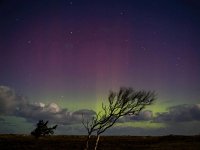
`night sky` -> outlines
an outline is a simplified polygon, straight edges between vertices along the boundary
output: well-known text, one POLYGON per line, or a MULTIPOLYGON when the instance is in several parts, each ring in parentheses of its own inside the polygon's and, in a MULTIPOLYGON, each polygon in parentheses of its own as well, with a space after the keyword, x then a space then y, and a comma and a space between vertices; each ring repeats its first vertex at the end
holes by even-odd
POLYGON ((0 7, 0 116, 0 133, 28 133, 38 119, 46 119, 59 124, 58 134, 87 134, 78 124, 81 112, 90 112, 100 109, 102 100, 104 101, 110 90, 117 90, 121 87, 132 87, 137 90, 141 89, 154 91, 158 94, 156 102, 134 121, 133 118, 126 118, 113 129, 107 133, 112 134, 154 135, 173 134, 195 134, 200 133, 200 44, 200 4, 198 0, 83 0, 0 0, 0 7))

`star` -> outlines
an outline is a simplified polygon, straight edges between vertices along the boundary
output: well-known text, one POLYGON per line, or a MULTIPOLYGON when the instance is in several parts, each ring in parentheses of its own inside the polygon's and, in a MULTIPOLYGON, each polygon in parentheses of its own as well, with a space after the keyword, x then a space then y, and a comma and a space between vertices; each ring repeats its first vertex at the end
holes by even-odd
POLYGON ((120 12, 120 15, 124 15, 124 12, 120 12))
POLYGON ((153 31, 153 34, 156 35, 158 33, 155 31, 153 31))
POLYGON ((141 49, 144 51, 146 51, 146 48, 143 46, 141 46, 141 49))
POLYGON ((127 14, 127 10, 122 10, 120 13, 121 16, 123 16, 127 14))
POLYGON ((176 62, 175 66, 177 67, 180 66, 181 57, 177 56, 179 57, 176 57, 176 62))
POLYGON ((127 39, 123 40, 126 42, 129 42, 129 40, 127 39))
POLYGON ((18 22, 20 19, 18 18, 14 18, 16 19, 14 20, 18 22))

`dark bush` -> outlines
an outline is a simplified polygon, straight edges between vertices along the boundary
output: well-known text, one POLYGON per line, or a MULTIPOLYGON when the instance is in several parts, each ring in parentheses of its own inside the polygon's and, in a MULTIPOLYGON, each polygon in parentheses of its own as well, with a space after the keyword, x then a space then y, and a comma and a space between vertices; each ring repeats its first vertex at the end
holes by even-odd
POLYGON ((37 124, 36 130, 35 128, 31 133, 31 135, 37 138, 39 138, 41 136, 49 135, 53 135, 54 133, 54 131, 57 127, 57 125, 53 126, 54 127, 49 127, 47 126, 48 122, 49 121, 44 122, 43 120, 39 120, 39 122, 37 124))

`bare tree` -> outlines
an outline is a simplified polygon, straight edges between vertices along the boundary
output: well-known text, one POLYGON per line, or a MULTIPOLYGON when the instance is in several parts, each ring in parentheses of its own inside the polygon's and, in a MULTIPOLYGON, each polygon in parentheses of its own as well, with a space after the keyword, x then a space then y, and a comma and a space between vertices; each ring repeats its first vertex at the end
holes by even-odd
POLYGON ((96 150, 98 145, 99 139, 101 134, 114 125, 117 121, 120 118, 127 115, 138 115, 140 111, 144 109, 146 105, 151 105, 154 100, 155 100, 155 96, 154 92, 148 91, 149 92, 143 91, 135 91, 131 88, 120 88, 119 92, 115 92, 111 91, 108 97, 108 105, 104 105, 102 102, 102 111, 99 111, 101 112, 95 114, 91 119, 86 121, 85 122, 84 118, 82 122, 88 133, 85 150, 88 150, 89 146, 89 140, 93 132, 95 132, 97 137, 95 145, 95 150, 96 150))

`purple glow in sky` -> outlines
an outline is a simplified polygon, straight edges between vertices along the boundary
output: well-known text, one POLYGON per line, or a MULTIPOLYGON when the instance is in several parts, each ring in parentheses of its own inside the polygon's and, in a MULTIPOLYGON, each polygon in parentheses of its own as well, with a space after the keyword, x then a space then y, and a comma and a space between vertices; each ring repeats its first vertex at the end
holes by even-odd
POLYGON ((194 0, 158 1, 159 0, 152 1, 144 0, 140 1, 122 0, 99 1, 87 0, 86 1, 76 0, 71 1, 67 0, 43 0, 39 1, 27 0, 1 0, 0 6, 0 85, 6 86, 15 90, 19 94, 25 95, 33 102, 53 102, 63 107, 75 110, 83 108, 98 108, 98 100, 107 95, 109 90, 114 89, 118 89, 122 86, 132 87, 136 89, 155 90, 158 94, 158 101, 155 108, 155 112, 163 111, 166 107, 184 104, 198 104, 200 99, 200 60, 200 41, 200 19, 200 6, 198 1, 194 0))

